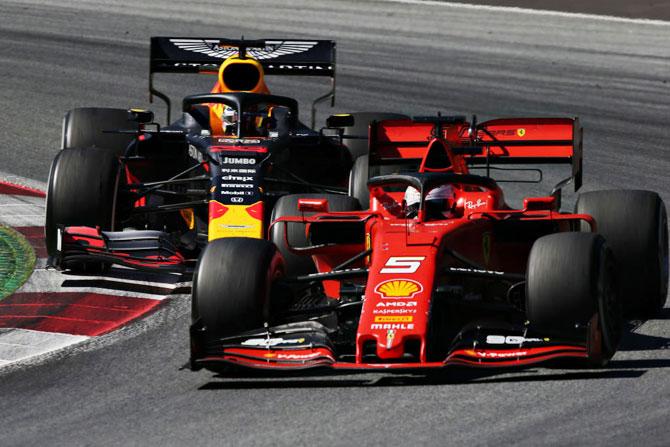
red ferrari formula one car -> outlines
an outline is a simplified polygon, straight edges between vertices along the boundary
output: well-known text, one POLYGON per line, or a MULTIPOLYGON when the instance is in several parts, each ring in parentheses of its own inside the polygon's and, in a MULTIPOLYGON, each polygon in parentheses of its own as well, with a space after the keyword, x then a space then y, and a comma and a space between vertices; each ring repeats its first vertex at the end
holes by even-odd
POLYGON ((626 316, 655 314, 665 303, 668 280, 667 216, 658 194, 646 191, 602 191, 580 194, 574 212, 560 212, 561 187, 570 182, 579 190, 582 178, 582 131, 577 119, 500 119, 477 124, 456 116, 376 121, 369 127, 369 154, 358 159, 350 178, 350 196, 367 202, 359 204, 351 200, 349 210, 332 212, 333 201, 342 209, 341 197, 329 195, 287 196, 278 201, 269 240, 231 238, 212 241, 203 252, 194 277, 191 340, 191 368, 221 371, 239 367, 281 370, 316 368, 367 370, 441 368, 451 365, 494 367, 526 365, 558 358, 578 359, 589 365, 603 365, 616 351, 626 316), (571 163, 573 173, 547 197, 526 197, 520 210, 509 207, 498 183, 489 176, 472 175, 468 168, 477 164, 489 171, 502 163, 571 163), (313 272, 296 271, 292 257, 301 257, 313 272), (284 202, 297 202, 298 213, 283 212, 284 202), (308 244, 298 246, 291 241, 306 235, 308 244))

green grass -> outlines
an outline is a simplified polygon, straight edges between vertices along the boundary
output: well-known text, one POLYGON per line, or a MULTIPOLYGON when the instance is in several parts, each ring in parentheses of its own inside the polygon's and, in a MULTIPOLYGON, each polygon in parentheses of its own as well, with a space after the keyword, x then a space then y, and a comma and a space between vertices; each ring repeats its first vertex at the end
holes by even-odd
POLYGON ((34 251, 27 240, 22 235, 11 228, 0 225, 0 300, 10 295, 23 285, 30 276, 35 266, 36 258, 34 251))

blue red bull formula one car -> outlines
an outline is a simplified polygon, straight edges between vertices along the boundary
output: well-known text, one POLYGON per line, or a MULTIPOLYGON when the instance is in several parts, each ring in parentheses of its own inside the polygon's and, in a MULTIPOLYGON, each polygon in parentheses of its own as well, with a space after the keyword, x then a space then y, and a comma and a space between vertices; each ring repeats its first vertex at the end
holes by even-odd
POLYGON ((577 119, 548 118, 495 120, 477 124, 458 116, 374 121, 369 128, 369 153, 357 159, 350 177, 348 210, 341 196, 322 194, 284 196, 277 204, 268 239, 225 238, 212 241, 203 251, 194 276, 191 336, 191 367, 223 371, 236 367, 277 370, 316 368, 371 370, 442 368, 453 364, 480 367, 520 366, 561 358, 577 359, 587 365, 604 365, 616 351, 622 332, 624 317, 652 315, 665 305, 668 280, 667 215, 658 194, 646 191, 599 191, 580 194, 574 212, 560 212, 561 187, 570 182, 579 190, 582 179, 582 130, 577 119), (526 197, 520 210, 509 207, 496 180, 469 172, 472 165, 490 168, 506 163, 521 164, 568 163, 573 173, 547 197, 526 197))
POLYGON ((343 134, 350 120, 332 116, 324 128, 315 131, 301 122, 297 102, 292 98, 270 94, 265 75, 321 76, 331 78, 332 89, 312 103, 312 128, 314 124, 314 108, 318 102, 335 97, 335 42, 323 40, 239 40, 200 38, 154 37, 151 41, 149 92, 167 103, 167 126, 156 123, 152 112, 138 109, 127 110, 92 107, 74 109, 66 114, 63 125, 63 146, 54 159, 50 174, 46 211, 46 242, 51 264, 61 269, 99 271, 114 263, 132 268, 191 272, 199 253, 209 241, 226 237, 264 238, 267 231, 274 205, 281 196, 292 193, 345 192, 352 161, 351 148, 343 144, 343 134), (210 93, 186 96, 182 102, 182 117, 170 121, 170 99, 154 87, 153 77, 157 73, 216 75, 218 79, 210 93))

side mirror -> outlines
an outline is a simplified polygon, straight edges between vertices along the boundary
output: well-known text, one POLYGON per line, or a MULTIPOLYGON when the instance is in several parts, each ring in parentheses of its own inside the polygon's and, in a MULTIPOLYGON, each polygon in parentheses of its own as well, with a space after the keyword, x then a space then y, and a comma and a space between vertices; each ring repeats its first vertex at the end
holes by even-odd
POLYGON ((350 127, 354 125, 354 117, 350 114, 335 114, 337 115, 332 115, 327 118, 326 123, 327 128, 335 128, 350 127))
POLYGON ((154 121, 154 115, 152 111, 144 109, 132 108, 128 110, 128 117, 129 121, 137 122, 142 124, 151 123, 154 121))
POLYGON ((329 207, 328 204, 328 200, 324 198, 323 199, 313 198, 305 199, 298 199, 298 211, 303 212, 307 212, 324 213, 328 212, 329 207))
POLYGON ((556 197, 552 196, 546 197, 539 197, 525 198, 523 204, 523 208, 528 211, 543 210, 557 210, 557 204, 556 197))

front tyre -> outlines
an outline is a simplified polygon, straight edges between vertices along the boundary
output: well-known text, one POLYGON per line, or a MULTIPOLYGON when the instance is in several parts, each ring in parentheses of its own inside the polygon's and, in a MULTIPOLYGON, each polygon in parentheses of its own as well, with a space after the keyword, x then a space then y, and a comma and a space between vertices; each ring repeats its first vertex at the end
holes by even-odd
POLYGON ((616 293, 614 259, 602 236, 592 233, 576 233, 570 232, 553 234, 539 238, 533 245, 528 260, 526 290, 526 312, 530 326, 535 332, 554 335, 560 338, 581 339, 588 338, 589 363, 603 366, 614 354, 621 338, 623 326, 621 302, 616 293))
POLYGON ((80 226, 99 227, 103 230, 111 230, 113 226, 113 210, 117 175, 119 171, 119 162, 116 155, 109 150, 98 148, 70 148, 60 151, 52 163, 47 190, 45 232, 46 244, 49 257, 57 254, 57 232, 59 226, 80 226))
POLYGON ((272 291, 274 282, 284 275, 284 260, 272 242, 264 240, 248 238, 223 238, 214 240, 207 245, 199 259, 194 277, 192 297, 193 301, 192 316, 194 324, 199 321, 206 333, 218 336, 226 336, 262 327, 270 318, 272 291))

